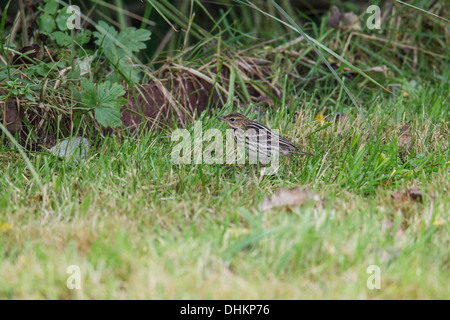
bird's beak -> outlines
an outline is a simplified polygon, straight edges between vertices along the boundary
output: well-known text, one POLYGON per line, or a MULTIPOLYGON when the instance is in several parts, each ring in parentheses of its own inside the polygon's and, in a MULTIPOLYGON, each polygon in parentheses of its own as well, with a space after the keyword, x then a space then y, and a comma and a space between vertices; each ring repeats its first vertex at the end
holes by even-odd
POLYGON ((225 121, 227 120, 223 117, 220 116, 216 118, 224 121, 225 121))

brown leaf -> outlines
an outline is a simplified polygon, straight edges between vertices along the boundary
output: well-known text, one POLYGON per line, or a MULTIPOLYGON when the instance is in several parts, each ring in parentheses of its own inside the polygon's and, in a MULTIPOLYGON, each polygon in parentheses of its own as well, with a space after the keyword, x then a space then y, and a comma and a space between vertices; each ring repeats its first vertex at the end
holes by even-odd
POLYGON ((423 195, 421 191, 415 188, 411 188, 413 189, 408 189, 407 191, 411 199, 416 201, 423 202, 423 195))
POLYGON ((318 196, 313 194, 314 193, 310 190, 305 189, 300 186, 292 189, 282 188, 278 189, 275 194, 265 197, 263 202, 259 205, 259 209, 264 211, 269 210, 275 207, 285 206, 292 207, 299 206, 307 203, 313 200, 320 200, 318 196))
POLYGON ((412 188, 410 189, 409 189, 398 191, 392 195, 391 196, 393 200, 397 202, 402 201, 407 201, 411 200, 422 203, 423 201, 424 196, 427 196, 433 199, 434 199, 434 194, 421 193, 423 192, 416 188, 412 188))
POLYGON ((355 13, 351 12, 348 12, 343 14, 344 19, 343 22, 342 28, 344 31, 349 30, 361 30, 361 24, 359 18, 355 13))
POLYGON ((328 26, 329 26, 336 29, 338 28, 340 23, 343 19, 343 17, 338 7, 334 5, 333 4, 331 11, 331 16, 329 17, 327 22, 328 26))
POLYGON ((331 14, 327 22, 328 26, 337 29, 341 28, 343 31, 354 30, 361 30, 361 25, 359 17, 355 13, 351 12, 341 13, 338 7, 333 6, 331 10, 331 14))

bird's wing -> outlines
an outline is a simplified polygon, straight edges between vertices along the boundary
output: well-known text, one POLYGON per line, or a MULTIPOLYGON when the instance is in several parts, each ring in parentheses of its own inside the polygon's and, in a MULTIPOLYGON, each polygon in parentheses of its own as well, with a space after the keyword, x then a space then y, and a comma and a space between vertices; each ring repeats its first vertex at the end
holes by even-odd
POLYGON ((266 144, 268 148, 262 148, 268 151, 268 154, 270 154, 269 150, 272 145, 272 149, 277 149, 284 148, 290 150, 290 152, 297 152, 303 155, 308 155, 313 156, 313 154, 302 151, 295 145, 290 141, 276 134, 270 129, 263 125, 255 121, 251 121, 247 127, 247 131, 246 136, 261 144, 259 146, 266 144), (252 128, 254 130, 248 130, 252 128))
POLYGON ((288 148, 294 150, 298 149, 293 143, 286 139, 276 134, 270 129, 263 125, 259 123, 252 121, 250 125, 247 126, 247 136, 250 138, 257 139, 258 142, 263 143, 267 143, 268 146, 272 145, 274 148, 277 144, 280 146, 288 148))

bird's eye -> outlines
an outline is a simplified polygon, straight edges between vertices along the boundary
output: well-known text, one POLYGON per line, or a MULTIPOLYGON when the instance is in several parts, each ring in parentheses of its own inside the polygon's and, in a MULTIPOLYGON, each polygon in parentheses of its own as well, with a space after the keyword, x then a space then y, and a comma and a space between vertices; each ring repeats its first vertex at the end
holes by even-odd
POLYGON ((235 121, 235 118, 231 118, 230 121, 233 122, 235 121))

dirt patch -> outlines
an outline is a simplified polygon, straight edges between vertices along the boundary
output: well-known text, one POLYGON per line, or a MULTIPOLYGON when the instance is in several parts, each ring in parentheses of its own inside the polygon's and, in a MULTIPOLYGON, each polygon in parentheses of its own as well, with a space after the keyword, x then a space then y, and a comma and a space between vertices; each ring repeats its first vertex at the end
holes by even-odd
MULTIPOLYGON (((13 135, 21 130, 22 126, 22 122, 23 112, 19 107, 15 98, 11 97, 5 100, 1 100, 0 103, 1 117, 3 125, 7 128, 9 132, 13 135)), ((7 92, 0 90, 0 96, 7 96, 7 92)))
POLYGON ((157 80, 152 83, 138 86, 128 91, 126 97, 129 101, 122 109, 122 122, 124 126, 132 131, 141 128, 142 123, 148 130, 154 127, 163 128, 174 121, 183 124, 191 121, 205 110, 210 105, 214 108, 221 108, 223 104, 221 97, 217 91, 213 89, 210 84, 196 77, 190 76, 182 76, 169 80, 157 80))

